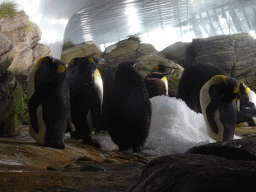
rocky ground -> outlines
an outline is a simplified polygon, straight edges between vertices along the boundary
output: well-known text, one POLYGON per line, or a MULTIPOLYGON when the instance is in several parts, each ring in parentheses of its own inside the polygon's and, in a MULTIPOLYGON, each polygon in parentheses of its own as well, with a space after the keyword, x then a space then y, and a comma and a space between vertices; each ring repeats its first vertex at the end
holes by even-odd
MULTIPOLYGON (((112 150, 107 150, 97 149, 87 145, 82 144, 81 141, 76 141, 72 139, 66 138, 66 150, 54 149, 40 146, 28 135, 28 125, 21 127, 19 136, 16 138, 0 138, 0 186, 1 191, 77 191, 118 192, 127 191, 138 182, 142 171, 146 164, 155 157, 149 156, 145 154, 139 154, 123 153, 117 152, 112 146, 112 150)), ((238 127, 236 134, 243 137, 251 136, 256 134, 256 128, 252 127, 248 128, 238 127)))

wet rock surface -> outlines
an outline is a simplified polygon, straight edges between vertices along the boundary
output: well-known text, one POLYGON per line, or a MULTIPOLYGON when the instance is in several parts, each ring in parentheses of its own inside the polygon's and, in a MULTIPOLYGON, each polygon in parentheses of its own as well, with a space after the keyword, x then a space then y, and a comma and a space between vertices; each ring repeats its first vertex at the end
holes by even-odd
POLYGON ((1 191, 115 191, 126 191, 131 187, 136 184, 144 167, 153 157, 143 154, 121 153, 114 150, 109 150, 97 149, 88 145, 83 144, 81 140, 69 139, 68 133, 65 140, 66 146, 65 150, 49 148, 38 145, 28 134, 29 126, 22 126, 20 130, 19 136, 15 138, 0 138, 0 177, 2 178, 0 181, 1 191))
MULTIPOLYGON (((241 183, 244 190, 251 191, 256 175, 256 164, 254 160, 249 161, 247 160, 240 161, 227 159, 223 157, 204 154, 179 154, 166 156, 157 158, 143 153, 118 152, 116 147, 112 146, 110 138, 103 134, 99 136, 92 136, 100 141, 101 149, 83 144, 81 140, 72 140, 67 133, 65 140, 66 146, 65 150, 49 148, 38 145, 28 134, 29 125, 21 126, 19 134, 16 138, 0 138, 0 191, 61 191, 73 191, 77 192, 88 191, 106 192, 137 191, 214 191, 222 189, 226 191, 236 191, 241 188, 241 183)), ((249 154, 254 155, 254 148, 255 138, 251 138, 222 143, 222 145, 237 148, 244 150, 249 154)), ((241 136, 247 129, 240 133, 241 136)), ((221 143, 217 143, 214 145, 221 145, 221 143)), ((235 150, 234 153, 240 156, 235 150)))

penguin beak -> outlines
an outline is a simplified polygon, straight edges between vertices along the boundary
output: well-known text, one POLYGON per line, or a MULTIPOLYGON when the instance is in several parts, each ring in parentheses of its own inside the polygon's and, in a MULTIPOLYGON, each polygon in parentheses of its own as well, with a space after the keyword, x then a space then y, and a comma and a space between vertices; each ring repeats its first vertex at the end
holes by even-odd
POLYGON ((166 71, 174 69, 178 69, 174 67, 168 67, 170 68, 165 68, 165 72, 166 71))
POLYGON ((133 68, 135 68, 135 67, 139 62, 140 61, 136 61, 135 63, 134 61, 133 68))

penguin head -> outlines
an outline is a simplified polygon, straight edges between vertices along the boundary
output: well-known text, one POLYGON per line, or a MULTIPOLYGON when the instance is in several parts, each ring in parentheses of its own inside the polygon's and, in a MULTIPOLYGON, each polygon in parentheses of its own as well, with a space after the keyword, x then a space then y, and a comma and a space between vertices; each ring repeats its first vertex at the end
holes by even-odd
POLYGON ((71 74, 77 76, 75 77, 77 81, 81 81, 89 83, 93 83, 94 79, 95 71, 99 72, 96 69, 96 65, 99 61, 97 60, 99 59, 89 56, 85 57, 77 57, 72 59, 69 64, 69 71, 71 74))
POLYGON ((154 68, 151 73, 156 72, 165 73, 167 71, 172 70, 177 68, 172 67, 168 67, 164 65, 158 64, 160 65, 156 65, 154 68))
POLYGON ((235 79, 222 75, 217 75, 213 77, 207 82, 210 85, 209 90, 209 94, 212 100, 213 99, 219 99, 223 102, 231 101, 239 96, 239 88, 238 83, 235 79))
POLYGON ((138 62, 126 61, 123 62, 118 65, 118 67, 114 68, 118 71, 127 70, 134 70, 135 67, 138 62))
POLYGON ((39 59, 35 65, 36 71, 36 79, 41 82, 43 83, 56 82, 61 82, 68 76, 65 63, 60 60, 50 56, 46 56, 48 57, 43 57, 39 59))

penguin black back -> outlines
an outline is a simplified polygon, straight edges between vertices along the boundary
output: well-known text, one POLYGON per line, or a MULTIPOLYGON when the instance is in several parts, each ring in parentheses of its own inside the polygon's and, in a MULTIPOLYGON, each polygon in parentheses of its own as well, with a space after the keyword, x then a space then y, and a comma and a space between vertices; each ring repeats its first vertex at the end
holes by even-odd
POLYGON ((204 84, 212 78, 213 76, 218 75, 225 75, 224 71, 222 71, 219 67, 206 63, 198 63, 193 65, 192 65, 185 69, 183 73, 179 82, 178 89, 178 97, 182 99, 188 106, 188 107, 197 112, 202 112, 200 104, 200 91, 204 84))
POLYGON ((119 147, 119 151, 123 151, 132 148, 134 152, 139 152, 148 136, 152 111, 151 107, 151 103, 149 99, 143 78, 139 74, 138 72, 134 70, 134 66, 135 66, 133 62, 122 62, 118 67, 116 72, 114 80, 114 87, 112 95, 111 100, 108 106, 109 112, 106 126, 108 127, 109 133, 114 143, 116 143, 119 147))
POLYGON ((101 118, 102 107, 103 95, 103 88, 101 76, 99 71, 96 67, 94 63, 98 61, 96 58, 88 57, 79 57, 72 59, 67 69, 69 74, 67 79, 70 92, 71 116, 72 121, 75 127, 75 138, 78 139, 82 138, 83 142, 87 144, 96 145, 91 139, 91 135, 90 122, 92 121, 91 127, 96 128, 100 126, 101 118))
POLYGON ((65 65, 62 61, 49 56, 39 59, 33 68, 30 75, 28 86, 28 93, 29 99, 28 103, 31 125, 29 133, 40 144, 51 147, 65 149, 64 139, 70 108, 70 104, 69 91, 66 79, 67 73, 65 65))

